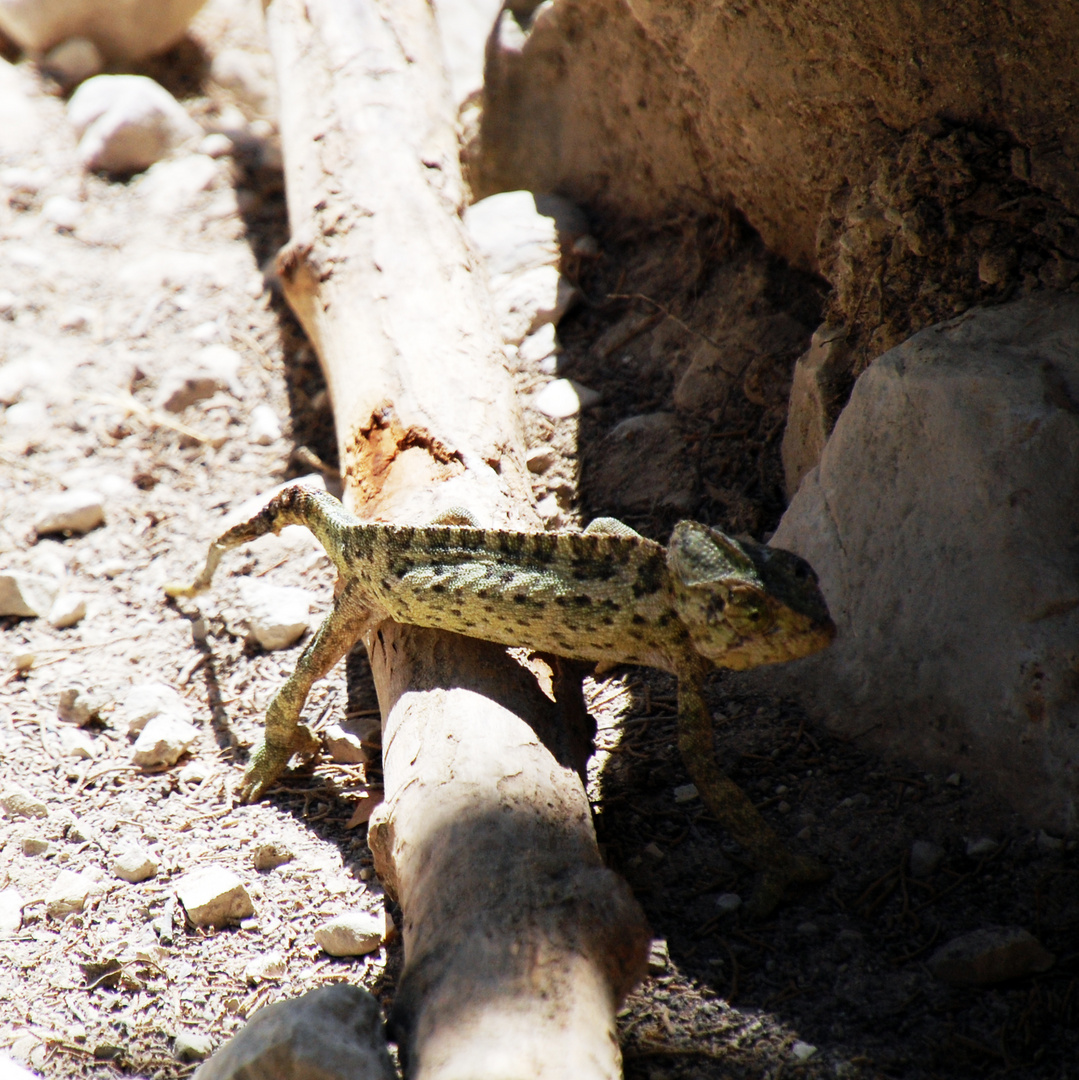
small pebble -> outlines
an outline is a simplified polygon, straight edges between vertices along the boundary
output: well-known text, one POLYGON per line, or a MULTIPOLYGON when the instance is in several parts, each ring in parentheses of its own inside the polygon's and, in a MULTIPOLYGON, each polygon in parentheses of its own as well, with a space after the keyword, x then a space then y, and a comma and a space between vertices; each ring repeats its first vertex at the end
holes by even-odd
POLYGON ((59 730, 59 738, 61 746, 61 751, 64 756, 82 760, 90 760, 97 756, 97 747, 91 735, 80 728, 65 726, 59 730))
POLYGON ((25 836, 21 842, 21 848, 23 855, 32 857, 46 853, 50 848, 50 841, 44 837, 34 836, 25 836))
POLYGON ((195 726, 176 716, 162 714, 149 720, 139 735, 132 749, 132 761, 141 768, 174 764, 184 753, 188 752, 197 740, 199 732, 195 726))
POLYGON ((14 571, 0 571, 0 616, 33 617, 44 615, 49 612, 61 588, 61 581, 55 577, 14 571))
POLYGON ((257 871, 266 871, 274 869, 293 860, 295 856, 287 845, 278 841, 272 841, 259 844, 252 850, 252 862, 257 871))
POLYGON ((183 1062, 204 1060, 213 1052, 213 1040, 210 1035, 185 1032, 179 1032, 175 1038, 173 1048, 173 1055, 179 1061, 183 1062))
POLYGON ((10 886, 0 891, 0 935, 14 934, 20 929, 22 918, 22 910, 25 904, 25 900, 14 886, 10 886))
POLYGON ((794 1043, 791 1048, 791 1055, 799 1062, 803 1062, 807 1061, 817 1053, 817 1047, 799 1040, 794 1043))
POLYGON ((47 620, 55 629, 65 629, 76 625, 85 617, 87 609, 86 600, 82 595, 75 593, 66 593, 59 595, 49 609, 47 620))
POLYGON ((260 404, 253 407, 249 427, 249 435, 252 441, 258 445, 270 445, 281 438, 282 432, 280 423, 274 410, 268 404, 260 404))
POLYGON ((34 652, 19 652, 14 655, 13 660, 13 665, 16 672, 23 673, 29 672, 33 668, 36 658, 34 652))
POLYGON ((385 926, 385 917, 361 910, 356 910, 343 913, 322 924, 314 933, 315 942, 331 956, 363 955, 375 951, 380 947, 385 926))
POLYGON ((663 859, 665 854, 658 844, 653 841, 648 844, 642 849, 642 853, 652 859, 657 860, 663 859))
POLYGON ((63 919, 72 914, 77 914, 83 910, 86 902, 90 897, 103 891, 102 886, 90 876, 65 869, 61 871, 45 895, 46 911, 51 918, 63 919))
POLYGON ((246 965, 243 975, 246 982, 253 984, 261 982, 283 978, 287 972, 287 966, 284 958, 279 952, 271 952, 257 957, 246 965))
POLYGON ((963 986, 986 986, 1046 971, 1054 965, 1055 958, 1024 928, 990 927, 968 933, 952 940, 938 949, 927 962, 930 971, 940 980, 950 985, 963 986))
POLYGON ((287 648, 296 643, 310 627, 310 609, 315 595, 300 587, 278 586, 259 581, 246 581, 241 584, 241 591, 247 611, 247 622, 251 635, 260 647, 268 651, 287 648))
POLYGON ((220 158, 232 154, 234 149, 233 140, 223 133, 215 132, 205 136, 198 146, 198 152, 212 158, 220 158))
POLYGON ((124 852, 115 859, 112 865, 112 871, 119 878, 130 883, 138 883, 153 877, 157 874, 159 867, 159 861, 141 848, 133 847, 124 852))
POLYGON ((673 797, 675 802, 680 804, 690 802, 698 798, 699 794, 698 790, 694 784, 686 784, 674 788, 673 793, 673 797))
POLYGON ((651 944, 648 961, 648 972, 654 975, 663 974, 669 969, 670 959, 667 941, 662 939, 654 939, 651 944))
POLYGON ((327 727, 322 734, 327 749, 333 761, 340 764, 365 764, 368 760, 368 755, 364 749, 360 738, 356 735, 347 731, 339 724, 335 723, 327 727))
POLYGON ((189 723, 192 718, 192 710, 183 697, 172 687, 162 682, 147 682, 133 685, 124 695, 119 712, 119 720, 129 736, 137 736, 152 718, 163 715, 175 717, 189 723))
POLYGON ((213 926, 219 927, 238 923, 254 914, 254 907, 247 891, 238 875, 223 867, 211 866, 187 873, 176 885, 175 892, 190 924, 197 927, 213 926))
POLYGON ((41 500, 39 512, 33 524, 34 530, 39 536, 54 533, 68 532, 82 534, 90 531, 103 523, 105 519, 104 499, 98 492, 87 489, 74 489, 46 497, 41 500))
POLYGON ((602 398, 598 392, 570 379, 555 379, 532 397, 531 405, 540 412, 553 419, 562 419, 574 416, 598 402, 602 398))
POLYGON ((981 858, 994 854, 999 848, 999 844, 993 839, 986 837, 982 837, 971 840, 968 840, 965 847, 966 855, 971 858, 981 858))
POLYGON ((43 819, 48 817, 48 807, 43 801, 17 787, 11 787, 0 795, 0 804, 10 818, 36 818, 43 819))
POLYGON ((910 869, 912 876, 918 879, 923 879, 932 875, 940 866, 945 856, 945 851, 940 845, 927 841, 918 840, 912 844, 910 852, 910 869))
POLYGON ((58 718, 63 722, 83 727, 100 718, 102 710, 109 704, 108 697, 99 691, 91 691, 79 686, 70 686, 60 691, 57 709, 58 718))
POLYGON ((63 195, 55 195, 46 200, 41 211, 42 218, 62 230, 74 230, 84 213, 84 205, 63 195))
POLYGON ((1053 854, 1058 853, 1064 849, 1065 841, 1061 838, 1056 837, 1049 834, 1044 830, 1039 830, 1036 842, 1038 850, 1043 854, 1053 854))
POLYGON ((742 899, 738 894, 732 893, 722 893, 716 899, 715 906, 718 913, 725 914, 731 914, 737 911, 742 905, 742 899))
POLYGON ((526 456, 526 464, 529 471, 534 474, 539 475, 545 473, 554 465, 556 458, 555 451, 548 447, 541 447, 531 450, 526 456))
POLYGON ((954 787, 958 787, 961 785, 962 781, 961 775, 957 772, 956 772, 949 775, 945 780, 946 785, 954 787))

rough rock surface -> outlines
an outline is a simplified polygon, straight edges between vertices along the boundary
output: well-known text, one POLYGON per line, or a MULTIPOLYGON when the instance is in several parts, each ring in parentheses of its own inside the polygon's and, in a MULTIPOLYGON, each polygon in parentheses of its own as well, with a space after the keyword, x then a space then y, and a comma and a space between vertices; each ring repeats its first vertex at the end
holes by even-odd
POLYGON ((834 646, 819 657, 788 667, 775 677, 805 690, 839 731, 865 733, 879 748, 925 763, 963 770, 1048 828, 1075 828, 1079 795, 1073 764, 1079 754, 1076 674, 1079 609, 1075 540, 1079 514, 1074 497, 1079 471, 1079 300, 1061 295, 981 310, 924 331, 877 360, 859 380, 816 469, 808 474, 772 541, 805 556, 816 569, 840 634, 834 646))
POLYGON ((1079 121, 1073 108, 1079 69, 1073 63, 1046 64, 1045 56, 1072 56, 1079 17, 1074 7, 967 0, 946 6, 885 4, 868 9, 858 3, 779 5, 674 4, 669 0, 559 0, 509 5, 488 45, 486 102, 478 153, 473 153, 473 182, 480 194, 517 187, 560 191, 582 202, 616 206, 619 212, 651 217, 677 206, 701 207, 731 196, 772 248, 802 267, 817 268, 817 227, 828 197, 877 158, 880 131, 905 132, 945 114, 977 128, 1001 130, 1030 151, 1030 174, 1035 185, 1073 208, 1079 205, 1079 180, 1070 165, 1079 144, 1079 121))
POLYGON ((348 1078, 355 1080, 391 1080, 395 1074, 386 1047, 378 1001, 365 990, 343 983, 319 988, 294 1000, 279 1002, 259 1010, 244 1028, 209 1059, 198 1071, 199 1080, 237 1080, 256 1075, 264 1080, 284 1080, 297 1077, 348 1078))

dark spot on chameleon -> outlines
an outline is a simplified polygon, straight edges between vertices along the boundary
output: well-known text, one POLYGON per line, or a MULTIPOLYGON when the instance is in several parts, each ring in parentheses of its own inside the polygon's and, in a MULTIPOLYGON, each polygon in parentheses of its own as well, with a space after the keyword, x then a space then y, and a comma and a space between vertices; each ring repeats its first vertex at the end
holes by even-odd
POLYGON ((399 542, 403 547, 408 548, 412 546, 416 532, 415 528, 407 526, 399 527, 398 536, 399 542))
POLYGON ((539 563, 550 563, 555 557, 557 549, 557 541, 554 536, 534 535, 532 539, 532 556, 539 563))
POLYGON ((601 621, 604 626, 614 626, 614 620, 609 616, 605 616, 601 621))
POLYGON ((463 624, 467 629, 471 629, 475 628, 477 624, 473 621, 469 620, 464 620, 463 624))
POLYGON ((635 613, 630 620, 632 624, 637 626, 646 625, 646 619, 640 615, 635 613))
POLYGON ((449 610, 449 614, 455 618, 459 619, 463 617, 463 613, 461 608, 453 608, 449 610))
POLYGON ((583 594, 577 594, 572 599, 573 604, 578 607, 587 607, 592 605, 592 599, 590 596, 583 594))
POLYGON ((604 610, 616 613, 621 611, 621 605, 614 601, 609 599, 606 599, 601 602, 601 606, 604 610))
POLYGON ((476 596, 480 599, 487 599, 490 593, 485 589, 477 591, 476 596))
POLYGON ((672 609, 667 609, 657 618, 656 622, 659 627, 664 628, 670 625, 673 621, 677 621, 676 613, 672 609))
POLYGON ((488 613, 493 613, 496 609, 495 605, 491 604, 484 604, 483 610, 488 613))
POLYGON ((511 583, 515 579, 516 573, 512 570, 508 570, 500 573, 499 575, 499 579, 502 583, 507 584, 511 583))
POLYGON ((514 555, 518 555, 521 551, 525 539, 523 534, 511 532, 501 532, 497 534, 498 536, 498 549, 505 554, 514 555))
POLYGON ((528 603, 529 598, 527 594, 522 593, 518 593, 513 596, 514 603, 519 604, 523 604, 528 603))
POLYGON ((436 584, 431 587, 431 591, 437 594, 445 593, 446 589, 445 585, 441 584, 436 584))
POLYGON ((383 588, 388 591, 392 589, 395 583, 386 578, 383 578, 381 583, 383 588))
POLYGON ((663 560, 658 554, 649 557, 638 567, 637 576, 631 589, 636 597, 653 594, 661 589, 664 582, 665 568, 663 560))
POLYGON ((637 629, 630 629, 627 634, 632 638, 638 641, 643 640, 644 635, 643 632, 637 629))

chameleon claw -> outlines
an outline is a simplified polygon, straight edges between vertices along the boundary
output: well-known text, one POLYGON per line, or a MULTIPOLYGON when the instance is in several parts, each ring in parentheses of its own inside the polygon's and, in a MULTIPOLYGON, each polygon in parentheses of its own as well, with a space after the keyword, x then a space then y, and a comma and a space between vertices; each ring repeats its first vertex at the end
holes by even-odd
POLYGON ((237 792, 237 801, 242 804, 254 802, 262 798, 277 781, 294 753, 312 754, 320 750, 320 741, 306 725, 298 724, 294 730, 291 741, 284 746, 264 740, 258 744, 252 756, 237 792))

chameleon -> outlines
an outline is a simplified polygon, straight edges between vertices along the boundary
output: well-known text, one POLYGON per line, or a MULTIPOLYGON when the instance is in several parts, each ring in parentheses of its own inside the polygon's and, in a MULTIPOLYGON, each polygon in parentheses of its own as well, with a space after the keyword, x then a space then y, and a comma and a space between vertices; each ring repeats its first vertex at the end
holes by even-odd
POLYGON ((208 588, 224 552, 293 523, 308 527, 324 548, 339 574, 334 605, 267 709, 264 737, 252 755, 237 794, 241 802, 257 800, 268 791, 295 752, 314 752, 319 742, 299 718, 308 693, 369 629, 385 619, 442 630, 575 660, 646 665, 675 674, 678 682, 678 747, 703 803, 751 858, 759 873, 749 914, 767 916, 791 884, 825 880, 828 871, 812 857, 790 853, 744 792, 719 768, 713 744, 712 718, 703 696, 703 679, 715 666, 739 670, 801 658, 828 646, 836 631, 811 566, 793 553, 732 537, 699 522, 679 521, 666 548, 614 518, 597 518, 582 532, 532 532, 479 528, 466 511, 451 511, 427 527, 364 522, 347 512, 338 500, 322 490, 296 485, 283 489, 254 517, 227 530, 211 544, 203 569, 191 585, 166 585, 170 598, 192 597, 208 588))

